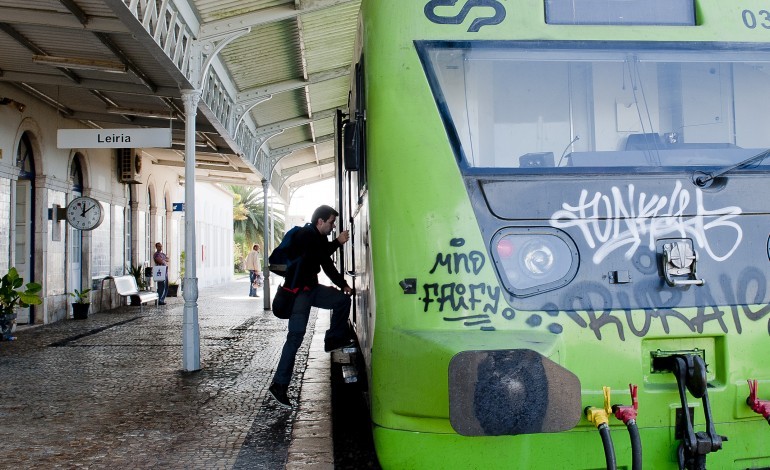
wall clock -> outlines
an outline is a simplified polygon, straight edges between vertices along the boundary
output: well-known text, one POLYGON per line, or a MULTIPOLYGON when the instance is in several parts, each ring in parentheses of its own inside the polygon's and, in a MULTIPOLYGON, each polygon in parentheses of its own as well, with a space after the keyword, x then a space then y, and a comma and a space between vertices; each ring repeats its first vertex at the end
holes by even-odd
POLYGON ((92 230, 100 225, 103 220, 103 213, 101 203, 90 197, 82 196, 74 199, 67 205, 66 216, 68 223, 75 228, 79 230, 92 230))

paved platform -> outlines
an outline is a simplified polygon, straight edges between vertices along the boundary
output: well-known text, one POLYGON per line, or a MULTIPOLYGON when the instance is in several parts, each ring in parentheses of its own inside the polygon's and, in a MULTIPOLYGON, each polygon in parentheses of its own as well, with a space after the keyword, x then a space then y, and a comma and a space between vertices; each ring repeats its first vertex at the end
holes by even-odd
POLYGON ((287 329, 287 322, 263 310, 263 298, 248 298, 248 278, 241 278, 225 285, 201 289, 198 298, 201 347, 201 371, 183 372, 181 328, 184 298, 168 298, 166 306, 146 306, 141 314, 139 307, 127 306, 90 316, 85 320, 70 320, 47 325, 19 329, 16 342, 0 342, 0 452, 3 468, 156 468, 217 469, 334 468, 330 395, 330 356, 323 351, 323 333, 328 326, 329 311, 313 311, 288 395, 300 405, 289 411, 279 407, 267 392, 287 329))

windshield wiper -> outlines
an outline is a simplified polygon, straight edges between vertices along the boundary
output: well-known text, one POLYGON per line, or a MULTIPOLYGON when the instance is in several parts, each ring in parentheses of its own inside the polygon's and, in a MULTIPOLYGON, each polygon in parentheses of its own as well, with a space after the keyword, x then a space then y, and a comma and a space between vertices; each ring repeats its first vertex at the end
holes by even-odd
POLYGON ((693 183, 700 187, 706 187, 710 185, 709 183, 715 179, 724 175, 736 169, 742 168, 757 161, 760 161, 770 156, 770 148, 736 164, 714 172, 707 173, 696 171, 693 175, 693 183))

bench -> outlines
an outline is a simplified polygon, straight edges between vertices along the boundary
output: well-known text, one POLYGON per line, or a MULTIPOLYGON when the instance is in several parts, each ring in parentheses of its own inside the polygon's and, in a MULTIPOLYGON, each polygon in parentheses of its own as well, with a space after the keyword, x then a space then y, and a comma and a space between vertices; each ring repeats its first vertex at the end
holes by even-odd
POLYGON ((131 275, 115 276, 113 280, 115 287, 119 295, 139 301, 140 309, 143 313, 143 304, 148 303, 153 301, 157 304, 159 297, 157 292, 143 291, 139 291, 135 278, 131 275))

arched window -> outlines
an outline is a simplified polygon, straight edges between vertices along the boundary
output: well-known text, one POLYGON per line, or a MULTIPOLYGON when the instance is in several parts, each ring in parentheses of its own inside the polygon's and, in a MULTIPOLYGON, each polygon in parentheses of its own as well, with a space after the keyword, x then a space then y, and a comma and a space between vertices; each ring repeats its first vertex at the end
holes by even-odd
MULTIPOLYGON (((18 170, 14 199, 15 208, 13 225, 14 235, 14 264, 25 283, 35 280, 34 265, 34 256, 35 248, 34 244, 35 222, 33 216, 35 212, 34 187, 34 163, 32 142, 30 134, 26 132, 22 134, 17 150, 15 165, 18 170)), ((17 322, 20 324, 35 323, 35 310, 33 306, 27 309, 18 309, 17 314, 17 322)))
POLYGON ((151 262, 154 251, 154 247, 152 227, 152 216, 151 212, 152 206, 152 201, 151 194, 148 187, 146 194, 146 200, 147 210, 145 214, 145 251, 148 263, 152 266, 152 262, 151 262))
POLYGON ((33 179, 34 175, 34 170, 33 151, 31 141, 28 133, 26 131, 21 137, 19 144, 15 163, 19 171, 19 179, 33 179))

